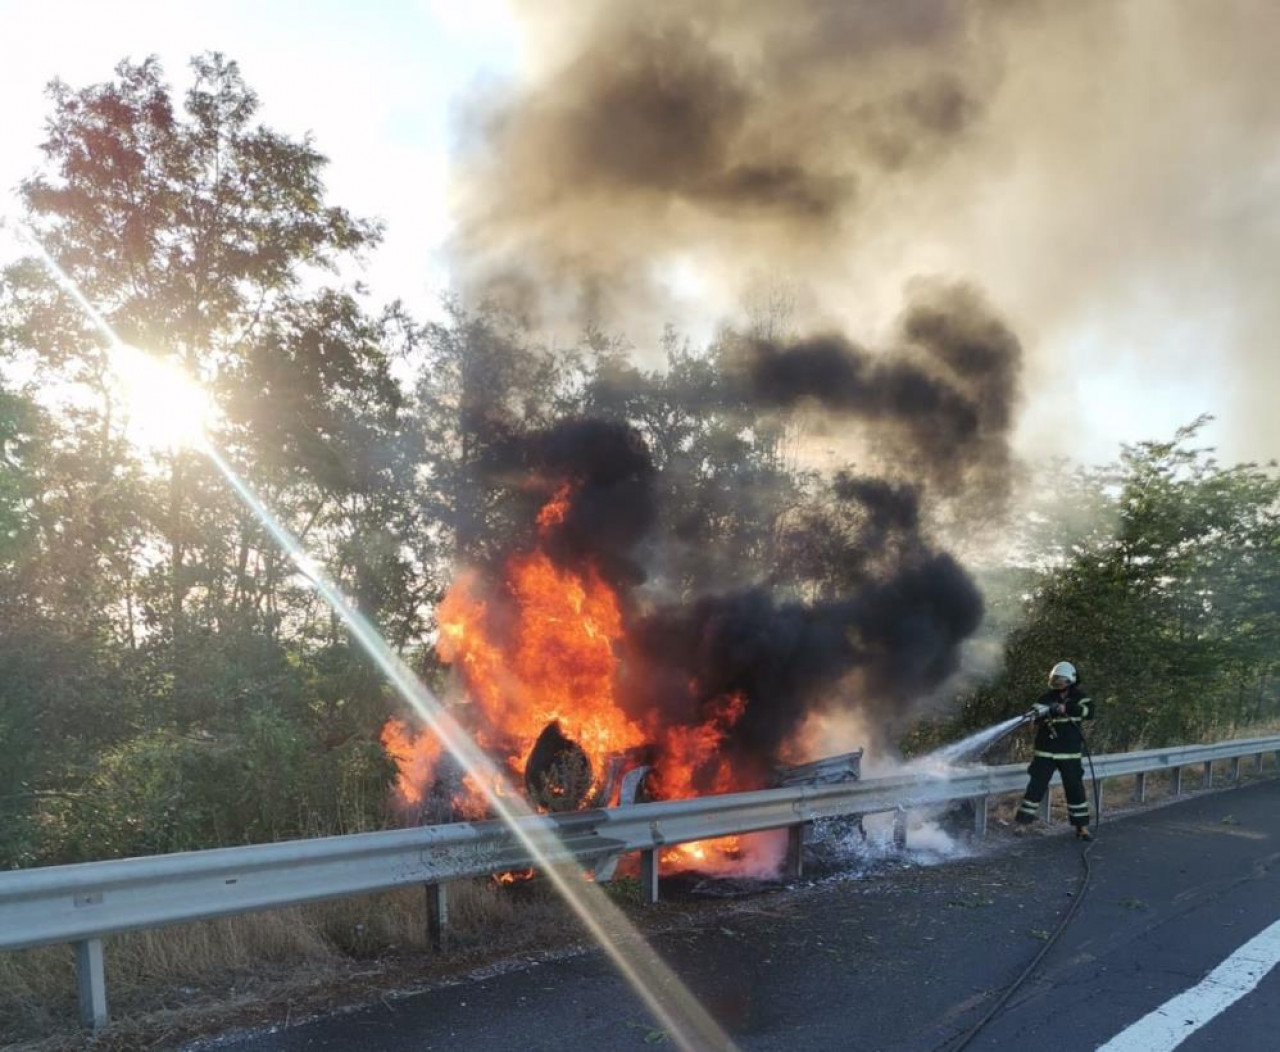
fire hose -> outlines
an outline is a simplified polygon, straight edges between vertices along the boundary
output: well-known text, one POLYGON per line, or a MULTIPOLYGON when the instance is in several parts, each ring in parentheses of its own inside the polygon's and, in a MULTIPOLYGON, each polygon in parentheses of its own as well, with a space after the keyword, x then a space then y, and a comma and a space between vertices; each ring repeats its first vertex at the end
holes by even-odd
MULTIPOLYGON (((1001 1010, 1013 995, 1034 972, 1041 961, 1058 940, 1076 914, 1091 882, 1091 868, 1089 855, 1096 841, 1090 840, 1083 844, 1080 854, 1082 876, 1070 906, 1040 950, 1020 974, 1005 989, 999 998, 981 1019, 960 1036, 957 1043, 950 1047, 950 1052, 962 1052, 1001 1010)), ((1081 731, 1082 750, 1088 760, 1093 788, 1095 824, 1101 823, 1100 790, 1087 740, 1081 731)), ((1048 707, 1037 703, 1024 717, 1024 721, 1036 718, 1047 713, 1048 707)), ((950 1039, 938 1047, 943 1049, 950 1044, 950 1039)))

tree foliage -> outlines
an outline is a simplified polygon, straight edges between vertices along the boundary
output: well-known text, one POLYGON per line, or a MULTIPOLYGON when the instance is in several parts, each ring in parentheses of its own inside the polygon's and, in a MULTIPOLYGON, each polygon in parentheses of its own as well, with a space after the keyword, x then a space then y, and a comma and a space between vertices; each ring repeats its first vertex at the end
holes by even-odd
MULTIPOLYGON (((345 636, 207 462, 190 452, 144 455, 128 441, 102 337, 41 265, 28 258, 3 272, 0 327, 4 358, 21 366, 57 402, 38 414, 7 397, 3 404, 2 558, 4 753, 23 760, 6 766, 6 828, 43 821, 56 803, 61 829, 101 829, 91 841, 104 851, 158 850, 216 836, 232 840, 382 821, 381 793, 365 793, 363 813, 304 807, 305 791, 268 821, 228 804, 217 827, 195 820, 233 771, 214 758, 253 755, 269 727, 283 769, 299 751, 317 759, 341 785, 356 757, 385 783, 388 773, 375 738, 386 707, 379 682, 347 646, 345 636), (125 781, 150 799, 116 808, 125 781), (317 655, 339 655, 339 672, 317 672, 317 655)), ((419 618, 401 537, 411 532, 414 433, 390 365, 409 340, 398 308, 371 314, 355 294, 324 282, 343 260, 377 244, 379 227, 324 202, 323 158, 308 141, 291 139, 257 123, 258 101, 233 62, 213 53, 192 62, 192 85, 179 105, 155 60, 120 64, 112 81, 78 90, 54 83, 42 169, 21 186, 28 223, 63 270, 126 342, 173 357, 201 381, 223 412, 216 440, 247 479, 298 532, 306 535, 365 611, 406 639, 419 618)), ((39 855, 79 856, 75 838, 49 837, 39 855)))

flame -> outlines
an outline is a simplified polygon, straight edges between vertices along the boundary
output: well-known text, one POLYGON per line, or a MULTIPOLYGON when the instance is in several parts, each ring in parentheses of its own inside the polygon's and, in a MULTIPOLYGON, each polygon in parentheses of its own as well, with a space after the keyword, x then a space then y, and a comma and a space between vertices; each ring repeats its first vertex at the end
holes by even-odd
POLYGON ((458 577, 439 609, 440 639, 437 650, 442 660, 459 668, 481 721, 477 732, 482 745, 503 755, 513 773, 519 776, 533 744, 549 723, 558 721, 565 736, 581 745, 592 765, 594 791, 602 787, 609 756, 646 743, 646 734, 620 707, 615 694, 619 665, 616 648, 623 638, 622 619, 616 595, 593 569, 582 574, 555 566, 545 553, 537 551, 509 561, 507 587, 519 617, 506 641, 493 640, 478 576, 471 572, 458 577))
POLYGON ((522 870, 501 872, 494 874, 492 878, 494 882, 503 885, 507 885, 524 882, 533 879, 535 875, 534 869, 529 868, 522 870))
POLYGON ((566 520, 571 505, 572 485, 565 483, 558 488, 555 494, 551 499, 540 511, 537 517, 540 538, 545 539, 552 528, 561 524, 566 520))
MULTIPOLYGON (((563 735, 581 747, 592 767, 588 799, 602 796, 612 759, 644 746, 656 759, 651 785, 657 798, 672 799, 745 788, 721 748, 730 730, 746 711, 746 699, 741 693, 719 697, 706 705, 697 725, 664 724, 658 712, 638 721, 625 711, 620 700, 620 649, 625 640, 624 618, 617 594, 593 567, 559 567, 540 546, 508 559, 503 580, 496 586, 473 570, 459 573, 437 610, 439 658, 458 671, 472 706, 470 723, 480 745, 504 761, 518 782, 535 742, 551 722, 558 722, 563 735)), ((382 737, 398 768, 397 797, 409 803, 420 801, 441 753, 428 734, 415 739, 401 721, 390 721, 382 737)), ((741 870, 753 837, 731 837, 668 849, 661 858, 670 865, 719 872, 741 870)), ((571 508, 573 487, 561 485, 537 516, 540 542, 566 520, 571 508)), ((473 785, 453 802, 460 813, 478 815, 483 809, 473 785)))
POLYGON ((402 719, 392 718, 387 721, 381 732, 381 741, 387 753, 397 765, 397 776, 395 794, 397 802, 404 807, 417 805, 421 803, 426 785, 432 780, 441 751, 441 743, 427 732, 417 736, 402 719))
POLYGON ((704 711, 704 722, 696 725, 678 725, 654 730, 663 742, 662 762, 656 774, 656 795, 664 800, 689 797, 697 794, 694 784, 695 776, 712 793, 728 792, 740 787, 735 780, 735 773, 728 759, 719 750, 728 732, 746 710, 746 698, 739 693, 715 699, 704 711))
MULTIPOLYGON (((391 718, 383 725, 380 738, 388 755, 396 763, 397 775, 393 796, 396 804, 401 810, 415 810, 422 805, 427 789, 437 779, 437 769, 443 750, 440 741, 425 728, 418 734, 403 720, 391 718)), ((467 773, 462 779, 461 789, 453 795, 451 802, 455 815, 461 819, 475 820, 487 817, 488 805, 485 795, 472 775, 467 773)))
POLYGON ((668 849, 661 854, 661 862, 669 869, 695 870, 720 876, 771 877, 777 874, 786 851, 787 835, 785 830, 769 830, 763 832, 684 844, 668 849))
MULTIPOLYGON (((720 748, 729 730, 745 712, 746 698, 739 693, 715 699, 706 709, 703 723, 691 726, 666 727, 662 763, 656 773, 657 793, 661 798, 676 799, 697 795, 694 780, 695 776, 714 793, 729 792, 741 787, 736 780, 736 772, 720 748)), ((703 870, 726 873, 739 870, 743 854, 743 836, 731 836, 679 845, 661 853, 662 862, 672 868, 703 870)))

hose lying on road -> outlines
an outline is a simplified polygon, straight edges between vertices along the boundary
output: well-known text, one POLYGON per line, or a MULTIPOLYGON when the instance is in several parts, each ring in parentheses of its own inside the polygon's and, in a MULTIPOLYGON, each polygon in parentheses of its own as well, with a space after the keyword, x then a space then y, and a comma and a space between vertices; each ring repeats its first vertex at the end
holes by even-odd
MULTIPOLYGON (((979 1021, 960 1036, 958 1043, 950 1047, 950 1052, 962 1052, 1000 1011, 1013 995, 1031 975, 1074 917, 1086 893, 1091 881, 1091 868, 1089 856, 1095 842, 1091 840, 1083 844, 1080 855, 1083 871, 1081 881, 1069 908, 1040 950, 1027 966, 1004 991, 1000 997, 979 1021)), ((1091 754, 1082 735, 1082 744, 1089 763, 1094 796, 1096 822, 1101 823, 1100 788, 1095 775, 1091 754)), ((948 1047, 949 1041, 939 1047, 948 1047)))

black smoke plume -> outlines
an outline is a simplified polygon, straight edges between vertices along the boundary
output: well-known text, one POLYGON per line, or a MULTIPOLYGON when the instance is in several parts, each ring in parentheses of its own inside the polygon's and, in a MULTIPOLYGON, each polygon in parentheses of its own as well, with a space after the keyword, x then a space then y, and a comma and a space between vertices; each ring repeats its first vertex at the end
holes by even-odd
POLYGON ((817 254, 831 259, 883 195, 931 170, 980 124, 999 71, 996 37, 982 30, 996 4, 971 0, 949 4, 920 0, 808 0, 802 4, 762 0, 650 0, 642 5, 599 0, 538 0, 519 8, 538 47, 538 67, 519 89, 487 99, 476 122, 483 128, 456 181, 462 216, 456 254, 472 289, 533 311, 545 297, 577 297, 577 310, 611 319, 651 304, 653 261, 675 251, 707 251, 736 265, 779 267, 817 254))
POLYGON ((740 694, 747 702, 742 718, 730 728, 724 745, 738 769, 755 771, 760 778, 811 712, 828 708, 858 710, 870 717, 869 725, 889 732, 903 728, 917 701, 941 686, 958 668, 962 643, 978 628, 985 607, 973 580, 950 555, 934 550, 920 534, 916 492, 911 487, 844 475, 831 487, 837 501, 857 506, 859 527, 849 541, 846 587, 838 597, 808 602, 782 600, 761 588, 701 597, 692 603, 650 608, 633 627, 631 662, 644 672, 631 677, 628 701, 637 713, 661 710, 672 723, 698 723, 721 697, 740 694))
POLYGON ((533 461, 541 474, 569 485, 569 505, 562 519, 548 528, 543 547, 553 559, 564 565, 580 569, 589 563, 616 587, 641 583, 646 577, 636 551, 653 527, 657 514, 653 466, 641 436, 630 426, 596 420, 570 420, 531 438, 533 461))
POLYGON ((897 346, 875 354, 839 335, 804 338, 785 344, 763 338, 742 339, 729 360, 740 381, 742 395, 748 403, 770 409, 789 409, 808 404, 818 406, 832 414, 865 423, 897 466, 911 476, 927 480, 944 493, 957 493, 975 479, 987 488, 1007 486, 1011 459, 1010 438, 1023 353, 1016 335, 991 310, 979 292, 967 285, 919 284, 900 320, 897 346))
POLYGON ((567 499, 562 511, 538 529, 538 543, 557 564, 581 572, 590 565, 614 587, 626 589, 642 582, 646 577, 638 552, 653 528, 657 514, 655 471, 643 438, 628 424, 594 419, 567 419, 547 429, 524 434, 506 432, 490 444, 484 465, 491 480, 514 484, 523 493, 529 530, 510 539, 514 548, 533 544, 534 520, 547 503, 560 495, 567 499))
POLYGON ((902 429, 925 457, 943 467, 951 467, 964 456, 978 430, 977 406, 946 381, 914 363, 873 355, 839 335, 802 339, 784 347, 763 339, 744 342, 740 361, 747 383, 747 398, 764 408, 791 408, 810 400, 835 413, 859 417, 873 424, 891 424, 902 429))
MULTIPOLYGON (((832 571, 830 550, 820 571, 828 576, 822 597, 808 602, 780 597, 763 587, 708 592, 685 602, 656 601, 639 590, 647 548, 664 543, 654 528, 660 520, 655 474, 645 444, 633 427, 611 422, 577 418, 515 440, 510 450, 540 502, 567 493, 568 505, 539 531, 542 548, 558 563, 581 572, 589 566, 604 574, 618 591, 626 623, 622 700, 635 717, 646 720, 659 711, 667 724, 700 724, 730 695, 746 701, 744 714, 728 729, 724 747, 742 773, 755 771, 760 781, 808 714, 821 707, 842 705, 861 710, 884 728, 901 726, 912 713, 914 702, 946 681, 958 668, 960 647, 981 621, 984 606, 975 584, 952 557, 935 549, 923 534, 918 491, 908 484, 842 473, 829 486, 831 510, 790 528, 788 539, 796 565, 804 565, 802 551, 835 521, 846 526, 832 571)), ((508 618, 500 588, 492 588, 494 624, 508 618)))

